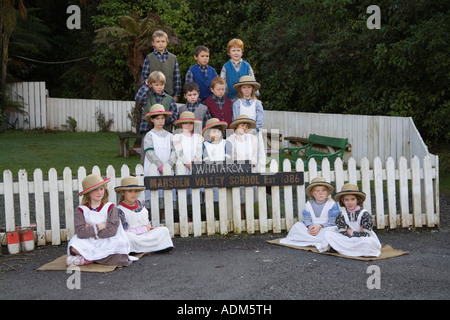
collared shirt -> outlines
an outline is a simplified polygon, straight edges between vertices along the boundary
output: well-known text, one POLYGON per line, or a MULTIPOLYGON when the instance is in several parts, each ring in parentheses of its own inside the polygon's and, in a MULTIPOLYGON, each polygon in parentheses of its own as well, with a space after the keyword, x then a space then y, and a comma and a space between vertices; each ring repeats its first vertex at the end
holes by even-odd
POLYGON ((225 105, 225 95, 221 98, 216 97, 213 93, 211 96, 211 97, 213 100, 217 105, 220 109, 223 109, 224 103, 225 105))
MULTIPOLYGON (((182 87, 180 71, 177 59, 175 65, 173 76, 174 92, 174 96, 179 97, 181 92, 181 85, 182 87)), ((150 63, 148 57, 146 57, 143 64, 141 76, 141 80, 144 85, 145 82, 148 78, 150 74, 150 63)), ((159 61, 163 63, 164 62, 169 58, 169 53, 167 49, 165 50, 163 54, 162 54, 154 48, 153 52, 159 60, 159 61)))
MULTIPOLYGON (((185 83, 193 82, 194 80, 194 76, 190 69, 186 72, 185 83)), ((204 67, 197 63, 198 66, 200 70, 205 77, 207 77, 208 71, 208 65, 204 67)), ((216 75, 217 77, 217 72, 216 75)))

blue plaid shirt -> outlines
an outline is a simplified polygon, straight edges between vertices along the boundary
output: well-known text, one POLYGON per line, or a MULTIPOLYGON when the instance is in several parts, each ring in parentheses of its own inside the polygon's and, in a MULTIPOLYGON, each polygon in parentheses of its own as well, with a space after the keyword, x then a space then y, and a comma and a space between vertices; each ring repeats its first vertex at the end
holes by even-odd
MULTIPOLYGON (((176 61, 173 75, 174 91, 174 95, 175 97, 179 97, 181 93, 181 87, 182 87, 180 71, 178 63, 178 61, 176 61)), ((145 82, 148 78, 150 74, 150 63, 147 55, 144 61, 141 76, 141 80, 144 85, 146 83, 145 82)), ((166 49, 162 55, 158 50, 154 49, 153 52, 163 64, 167 60, 169 56, 169 52, 166 49)))

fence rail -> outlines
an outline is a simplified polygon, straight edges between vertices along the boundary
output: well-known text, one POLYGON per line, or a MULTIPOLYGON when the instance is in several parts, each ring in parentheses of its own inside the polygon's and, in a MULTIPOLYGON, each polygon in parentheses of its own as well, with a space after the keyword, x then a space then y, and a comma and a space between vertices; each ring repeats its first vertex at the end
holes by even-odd
MULTIPOLYGON (((165 224, 159 222, 158 191, 151 191, 151 220, 154 226, 163 225, 167 226, 172 237, 177 235, 182 237, 245 232, 252 234, 256 232, 265 233, 270 232, 277 233, 290 230, 294 223, 302 219, 301 213, 306 202, 305 189, 307 183, 319 175, 335 185, 337 193, 345 182, 357 183, 367 195, 364 205, 372 214, 377 229, 392 228, 414 228, 439 226, 439 174, 438 157, 427 157, 420 159, 416 156, 411 159, 409 167, 407 159, 402 156, 396 164, 392 158, 383 163, 379 157, 375 158, 373 169, 369 166, 369 160, 364 158, 358 168, 354 159, 350 158, 345 169, 341 159, 337 159, 332 170, 328 160, 323 160, 320 172, 313 158, 309 164, 309 171, 304 172, 305 184, 296 186, 280 186, 245 188, 245 219, 241 219, 239 188, 219 188, 219 199, 218 210, 214 211, 213 190, 206 188, 204 205, 201 201, 200 189, 192 189, 192 204, 187 204, 185 191, 179 190, 176 202, 173 202, 171 189, 164 192, 165 214, 165 224)), ((25 170, 20 170, 17 177, 13 177, 10 170, 3 171, 3 180, 0 184, 0 199, 3 199, 5 210, 0 215, 0 235, 5 243, 4 233, 14 231, 17 226, 27 227, 36 222, 35 233, 38 245, 49 243, 56 245, 69 240, 74 234, 73 214, 81 199, 76 196, 87 173, 85 167, 80 167, 75 175, 69 168, 65 168, 61 176, 53 168, 49 170, 47 180, 43 179, 42 169, 36 169, 31 178, 25 170)), ((130 175, 130 168, 124 164, 118 174, 112 166, 108 166, 104 175, 112 179, 107 188, 110 190, 109 200, 116 204, 117 196, 113 190, 115 186, 120 185, 121 178, 130 175)), ((290 162, 286 159, 283 163, 283 171, 303 171, 304 165, 302 161, 298 160, 295 168, 291 168, 290 162)), ((143 167, 139 163, 131 172, 136 174, 140 183, 144 184, 143 167)), ((279 165, 273 159, 270 164, 270 172, 277 172, 279 165)), ((92 173, 101 174, 99 167, 94 167, 92 173)), ((140 200, 144 200, 144 191, 140 195, 140 200)), ((156 176, 156 166, 151 170, 156 176)))

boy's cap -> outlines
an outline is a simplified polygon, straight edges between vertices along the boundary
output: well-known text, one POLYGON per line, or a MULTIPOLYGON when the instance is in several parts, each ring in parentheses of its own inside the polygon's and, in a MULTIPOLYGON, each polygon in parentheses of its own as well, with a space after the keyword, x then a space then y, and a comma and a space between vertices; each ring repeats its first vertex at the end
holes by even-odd
POLYGON ((178 127, 183 123, 200 123, 201 121, 195 118, 195 114, 189 111, 183 111, 185 112, 181 113, 180 117, 178 120, 174 121, 174 125, 178 127))
POLYGON ((330 194, 334 192, 334 187, 322 177, 317 177, 313 179, 312 179, 311 183, 307 186, 305 191, 308 196, 311 197, 312 197, 311 192, 313 188, 319 186, 323 186, 327 188, 328 189, 328 193, 330 194))
POLYGON ((164 106, 160 104, 155 104, 151 107, 149 112, 145 114, 145 120, 149 123, 151 123, 151 117, 157 115, 164 115, 166 119, 170 117, 172 114, 172 112, 168 111, 166 111, 164 106))
POLYGON ((110 178, 103 179, 100 175, 96 174, 90 174, 84 178, 82 182, 82 186, 83 190, 78 194, 80 196, 88 193, 106 184, 110 181, 110 178))
POLYGON ((121 185, 114 188, 115 192, 119 192, 125 190, 136 190, 141 191, 145 190, 145 186, 143 186, 139 185, 138 178, 133 176, 128 176, 124 178, 123 178, 121 182, 121 185))
POLYGON ((255 128, 257 123, 246 115, 242 114, 242 115, 237 116, 234 121, 230 124, 230 128, 232 129, 236 129, 237 126, 242 123, 246 123, 248 124, 250 129, 255 128))
POLYGON ((366 199, 366 195, 364 192, 360 191, 358 186, 354 184, 350 183, 347 183, 343 185, 341 191, 337 193, 336 192, 335 199, 338 203, 340 199, 340 198, 346 195, 357 195, 361 197, 363 201, 366 199))
POLYGON ((248 76, 242 76, 239 80, 239 82, 234 85, 233 88, 237 91, 238 91, 240 86, 245 85, 249 85, 253 86, 257 91, 260 87, 260 85, 258 82, 257 83, 253 77, 246 75, 248 76))
POLYGON ((211 118, 206 122, 205 126, 202 130, 202 135, 204 135, 205 131, 209 129, 216 128, 220 128, 221 131, 223 131, 227 128, 228 124, 226 121, 221 121, 217 118, 211 118))

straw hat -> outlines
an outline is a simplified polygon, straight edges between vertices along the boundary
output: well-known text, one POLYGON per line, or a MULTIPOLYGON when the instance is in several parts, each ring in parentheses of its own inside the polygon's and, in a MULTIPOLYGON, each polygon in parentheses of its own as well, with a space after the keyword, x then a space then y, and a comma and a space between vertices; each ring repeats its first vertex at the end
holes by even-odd
POLYGON ((195 114, 189 111, 185 111, 183 112, 182 112, 179 119, 175 121, 174 120, 174 125, 178 127, 183 123, 201 123, 201 121, 195 118, 195 114))
POLYGON ((311 197, 312 197, 311 193, 313 188, 319 186, 323 186, 327 188, 328 189, 328 193, 330 194, 334 192, 334 187, 322 177, 315 177, 308 186, 307 186, 305 191, 308 196, 311 197))
POLYGON ((346 195, 357 195, 361 197, 363 201, 366 199, 366 195, 364 192, 360 191, 358 186, 354 184, 350 183, 347 183, 343 185, 341 191, 337 193, 336 192, 335 199, 338 203, 340 199, 340 198, 346 195))
POLYGON ((230 129, 234 129, 239 125, 237 124, 246 123, 248 124, 250 129, 255 128, 256 126, 256 122, 252 119, 251 119, 246 115, 242 114, 242 115, 237 116, 234 121, 230 124, 230 129))
POLYGON ((168 111, 166 111, 164 106, 160 104, 155 104, 151 106, 150 111, 145 114, 145 120, 149 123, 151 123, 151 117, 157 115, 164 115, 166 119, 170 117, 172 114, 172 112, 168 111))
POLYGON ((239 87, 243 85, 249 85, 253 86, 257 91, 260 87, 260 85, 259 83, 255 81, 255 79, 251 76, 245 75, 247 76, 242 76, 239 80, 239 82, 235 84, 234 85, 233 87, 235 91, 239 91, 239 87))
POLYGON ((102 177, 96 174, 90 174, 83 179, 82 184, 83 191, 81 191, 78 195, 80 196, 88 193, 104 185, 110 181, 110 178, 103 179, 102 177))
POLYGON ((228 124, 226 121, 221 121, 217 118, 211 118, 206 122, 205 126, 202 130, 202 135, 204 135, 205 131, 209 129, 215 128, 219 128, 222 132, 223 131, 227 128, 228 124))
POLYGON ((134 190, 141 191, 145 190, 145 186, 143 186, 139 185, 138 178, 133 176, 128 176, 124 178, 123 178, 121 182, 121 185, 114 188, 115 192, 119 192, 125 190, 134 190))

